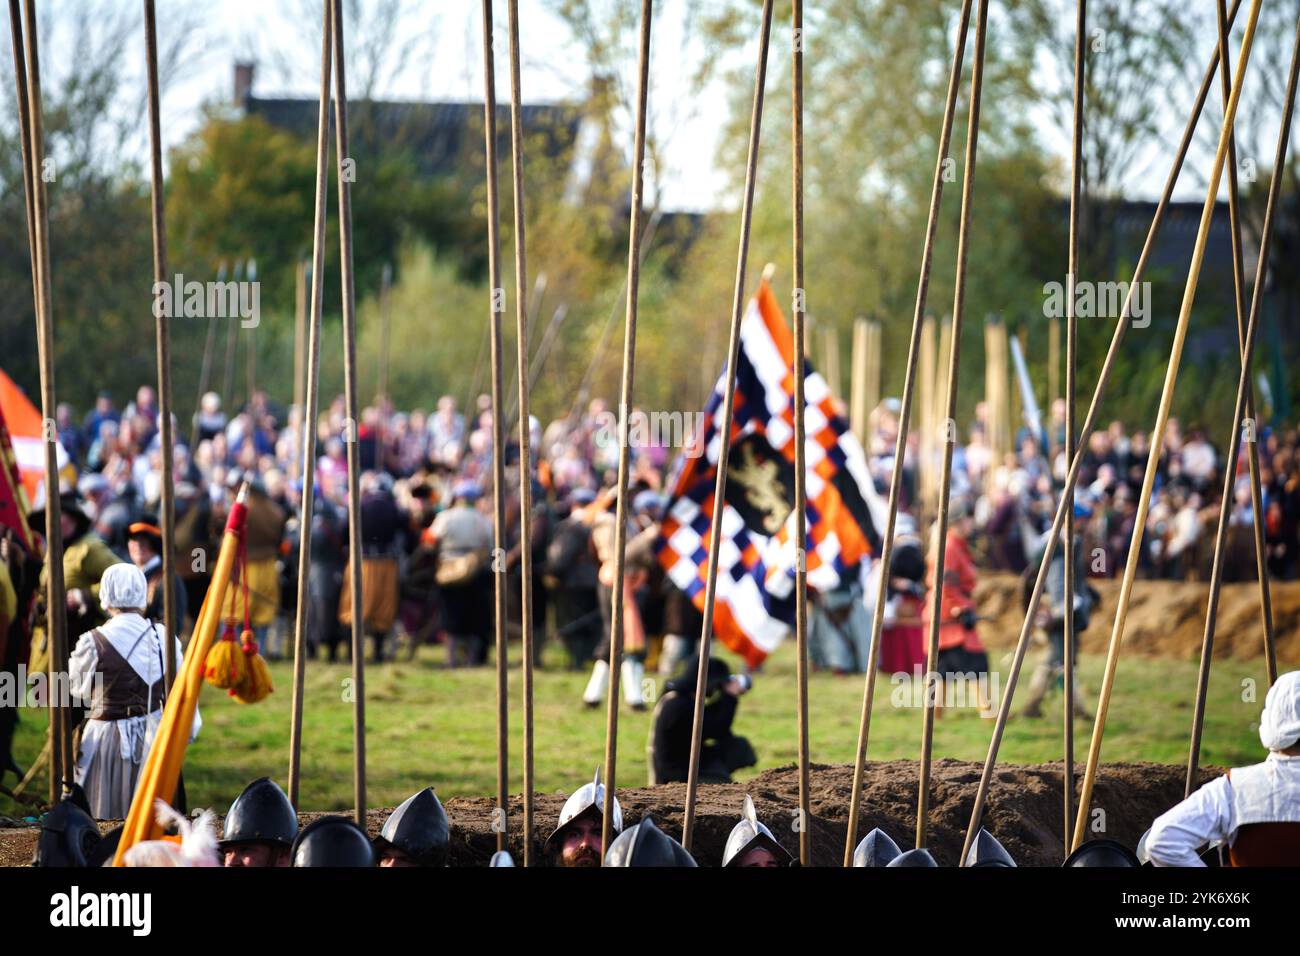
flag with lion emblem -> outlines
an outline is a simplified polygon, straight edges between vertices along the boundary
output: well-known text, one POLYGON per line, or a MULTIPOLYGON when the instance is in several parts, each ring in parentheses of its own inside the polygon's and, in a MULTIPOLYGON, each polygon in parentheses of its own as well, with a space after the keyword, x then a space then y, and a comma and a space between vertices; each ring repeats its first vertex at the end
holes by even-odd
MULTIPOLYGON (((714 635, 755 667, 793 630, 795 616, 795 464, 793 338, 769 285, 763 280, 743 316, 715 598, 714 635)), ((871 481, 863 450, 836 409, 826 381, 805 362, 806 439, 808 547, 807 564, 809 588, 827 591, 859 573, 861 562, 878 548, 887 508, 871 481)), ((658 559, 667 576, 703 611, 717 466, 724 412, 725 371, 707 404, 702 432, 679 460, 668 485, 669 501, 657 546, 658 559)))

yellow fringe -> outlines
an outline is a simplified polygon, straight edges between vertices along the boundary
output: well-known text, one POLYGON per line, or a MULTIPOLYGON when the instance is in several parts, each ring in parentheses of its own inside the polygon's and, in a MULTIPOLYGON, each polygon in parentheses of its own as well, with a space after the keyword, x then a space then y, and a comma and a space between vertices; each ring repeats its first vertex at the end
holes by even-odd
POLYGON ((224 636, 213 644, 205 659, 204 675, 207 682, 218 688, 225 689, 232 688, 246 679, 246 656, 239 644, 232 636, 224 636))

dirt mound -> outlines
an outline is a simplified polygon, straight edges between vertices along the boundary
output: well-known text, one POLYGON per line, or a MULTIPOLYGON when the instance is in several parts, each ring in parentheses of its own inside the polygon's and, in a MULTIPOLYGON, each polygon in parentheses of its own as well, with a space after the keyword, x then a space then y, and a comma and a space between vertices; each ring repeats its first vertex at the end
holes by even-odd
MULTIPOLYGON (((1208 583, 1142 580, 1135 582, 1124 638, 1124 652, 1181 659, 1199 659, 1208 599, 1208 583)), ((1264 651, 1258 584, 1235 583, 1223 585, 1214 648, 1216 658, 1254 659, 1264 651)), ((994 648, 1014 646, 1024 619, 1019 577, 1007 574, 982 576, 975 594, 980 615, 990 620, 981 626, 981 637, 994 648)), ((1274 582, 1270 585, 1278 656, 1283 661, 1300 661, 1300 582, 1274 582)), ((1119 580, 1090 580, 1102 597, 1102 605, 1081 637, 1080 649, 1085 653, 1105 653, 1109 642, 1120 586, 1119 580)))
MULTIPOLYGON (((983 822, 1022 866, 1057 866, 1062 858, 1062 765, 1058 763, 1027 766, 1004 765, 995 772, 983 822)), ((752 795, 761 818, 792 854, 798 852, 798 834, 794 827, 799 781, 794 767, 771 769, 745 784, 701 786, 697 808, 695 855, 705 865, 719 864, 727 836, 737 820, 745 792, 752 795)), ((1102 821, 1103 835, 1133 847, 1154 818, 1182 798, 1184 770, 1180 767, 1144 763, 1103 766, 1094 791, 1094 819, 1102 821)), ((859 836, 879 826, 905 848, 912 843, 915 825, 918 775, 915 761, 886 761, 867 765, 859 836)), ((940 760, 933 764, 929 846, 941 865, 957 864, 982 766, 971 762, 940 760)), ((814 765, 810 787, 814 865, 837 866, 842 862, 853 767, 814 765)), ((488 798, 456 798, 447 802, 452 837, 451 866, 485 866, 496 846, 491 824, 494 801, 488 798)), ((686 786, 675 784, 619 791, 626 825, 632 825, 649 812, 668 833, 680 838, 686 786)), ((37 830, 32 828, 0 829, 0 866, 23 866, 31 862, 37 830)), ((566 795, 537 793, 534 802, 536 858, 558 815, 566 795)), ((510 800, 510 848, 518 863, 522 860, 522 800, 517 794, 510 800)), ((377 835, 391 809, 368 811, 368 831, 377 835)), ((299 815, 304 824, 324 814, 306 813, 299 815)))

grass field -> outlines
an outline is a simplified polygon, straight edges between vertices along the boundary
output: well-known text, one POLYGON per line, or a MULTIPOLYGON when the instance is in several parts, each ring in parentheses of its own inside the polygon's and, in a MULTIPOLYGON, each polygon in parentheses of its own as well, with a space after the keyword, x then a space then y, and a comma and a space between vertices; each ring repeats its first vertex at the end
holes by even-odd
MULTIPOLYGON (((430 783, 442 797, 491 795, 495 788, 495 670, 447 670, 443 649, 428 647, 412 662, 366 667, 368 798, 371 806, 391 806, 430 783)), ((238 705, 217 689, 206 688, 201 705, 204 726, 188 755, 185 771, 190 806, 225 807, 249 780, 268 774, 283 783, 287 773, 292 667, 279 661, 272 665, 276 692, 258 705, 238 705)), ((1196 673, 1195 662, 1133 657, 1121 658, 1103 751, 1104 761, 1144 760, 1180 764, 1186 760, 1196 673)), ((604 707, 588 711, 579 700, 587 675, 561 670, 561 654, 551 647, 536 678, 536 780, 539 791, 570 790, 591 774, 604 752, 604 707)), ((307 662, 301 806, 307 809, 344 809, 352 805, 352 706, 348 699, 350 665, 307 662)), ((1204 737, 1203 764, 1229 766, 1262 758, 1256 730, 1264 684, 1263 662, 1216 661, 1204 737), (1259 700, 1243 701, 1243 682, 1258 682, 1259 700)), ((795 691, 793 642, 788 642, 768 662, 740 707, 736 730, 752 740, 761 761, 741 777, 795 761, 795 691)), ((814 762, 852 762, 864 679, 820 673, 810 678, 811 752, 814 762)), ((919 753, 922 710, 897 704, 896 684, 883 674, 878 678, 869 749, 871 759, 915 758, 919 753)), ((1040 720, 1016 718, 1009 724, 999 758, 1003 763, 1033 763, 1061 759, 1060 694, 1048 697, 1048 716, 1040 720)), ((970 710, 947 710, 935 726, 934 756, 983 761, 993 723, 970 710)), ((645 747, 650 717, 624 708, 619 719, 619 782, 630 787, 646 784, 645 747)), ((517 657, 511 660, 511 791, 521 790, 520 668, 517 657)), ((43 741, 45 719, 41 712, 24 711, 14 748, 20 763, 30 765, 43 741)), ((1094 706, 1104 660, 1084 655, 1079 675, 1091 710, 1094 706)), ((1084 761, 1092 723, 1076 722, 1076 760, 1084 761)), ((29 812, 0 795, 0 814, 22 816, 29 812)), ((1016 697, 1021 699, 1038 652, 1032 650, 1016 697)), ((999 653, 992 654, 994 668, 1006 666, 999 653)))

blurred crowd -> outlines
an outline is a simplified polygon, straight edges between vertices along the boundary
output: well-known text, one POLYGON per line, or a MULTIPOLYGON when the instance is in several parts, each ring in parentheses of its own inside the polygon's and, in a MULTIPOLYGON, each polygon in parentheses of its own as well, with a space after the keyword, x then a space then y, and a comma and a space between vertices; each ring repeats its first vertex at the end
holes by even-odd
MULTIPOLYGON (((467 409, 446 395, 431 410, 398 411, 383 399, 365 408, 355 426, 347 422, 341 396, 319 414, 309 575, 308 652, 335 659, 348 653, 352 609, 348 587, 347 446, 355 439, 361 477, 363 627, 379 660, 435 640, 446 644, 453 667, 485 664, 494 633, 492 449, 491 399, 482 394, 467 409)), ((177 565, 184 607, 197 614, 230 504, 241 481, 251 481, 249 569, 251 623, 269 657, 286 654, 297 602, 301 451, 298 414, 257 391, 240 408, 227 410, 216 393, 204 395, 190 429, 178 427, 175 463, 177 565)), ((532 418, 532 613, 538 653, 550 642, 561 644, 569 667, 585 669, 604 655, 609 632, 618 449, 605 402, 596 399, 543 427, 532 418)), ((1038 435, 1023 427, 1006 454, 990 447, 984 406, 978 406, 953 452, 953 502, 972 570, 1019 572, 1038 558, 1065 472, 1063 403, 1057 401, 1038 435)), ((161 490, 161 461, 156 395, 145 385, 123 409, 106 393, 80 421, 66 404, 57 411, 60 439, 79 470, 77 506, 109 549, 126 558, 131 540, 153 545, 161 490)), ((636 687, 646 658, 666 673, 691 654, 702 623, 694 606, 666 581, 654 557, 654 538, 665 505, 664 482, 675 448, 653 445, 632 448, 625 640, 634 666, 623 682, 636 687)), ((1225 456, 1201 427, 1172 420, 1158 469, 1138 573, 1152 579, 1208 579, 1225 456)), ((1087 577, 1113 577, 1124 568, 1148 455, 1148 435, 1116 421, 1092 435, 1084 457, 1075 513, 1087 577)), ((1295 579, 1300 545, 1300 437, 1295 430, 1261 429, 1257 437, 1269 570, 1276 579, 1295 579)), ((904 470, 903 510, 886 622, 909 630, 908 647, 915 648, 928 588, 925 529, 932 509, 922 494, 920 442, 913 433, 904 470)), ((865 579, 814 599, 813 663, 834 670, 861 670, 865 665, 873 588, 865 579)), ((504 556, 510 637, 517 637, 521 587, 518 424, 505 422, 504 556)), ((1244 453, 1237 468, 1229 540, 1228 579, 1253 577, 1255 562, 1248 459, 1244 453)), ((889 399, 869 416, 864 443, 873 480, 887 491, 897 431, 897 401, 889 399)), ((918 652, 900 652, 887 641, 881 663, 887 670, 909 670, 918 652)), ((586 698, 598 699, 608 678, 597 662, 586 698)), ((157 558, 147 547, 133 551, 141 565, 157 558)))

